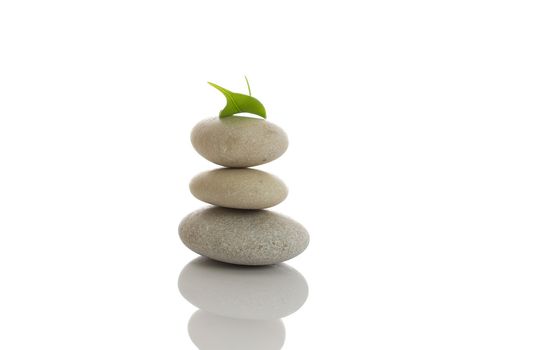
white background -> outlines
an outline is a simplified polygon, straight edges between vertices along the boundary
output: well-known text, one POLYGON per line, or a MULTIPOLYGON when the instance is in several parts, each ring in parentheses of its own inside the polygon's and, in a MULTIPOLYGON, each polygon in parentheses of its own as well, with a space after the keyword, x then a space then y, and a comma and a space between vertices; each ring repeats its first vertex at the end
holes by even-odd
POLYGON ((266 105, 269 120, 286 129, 291 143, 285 156, 261 168, 279 175, 291 189, 287 201, 273 209, 297 219, 309 229, 312 243, 304 254, 288 262, 306 277, 310 291, 306 305, 286 319, 286 349, 546 349, 550 348, 550 121, 550 13, 547 1, 122 1, 1 1, 0 12, 0 349, 195 349, 187 333, 187 321, 196 308, 184 300, 176 288, 179 271, 196 256, 180 243, 176 228, 182 216, 203 205, 188 192, 187 183, 197 172, 216 167, 195 153, 189 141, 190 130, 200 119, 216 115, 226 102, 221 94, 205 83, 211 80, 231 90, 245 92, 244 73, 249 77, 253 94, 266 105))

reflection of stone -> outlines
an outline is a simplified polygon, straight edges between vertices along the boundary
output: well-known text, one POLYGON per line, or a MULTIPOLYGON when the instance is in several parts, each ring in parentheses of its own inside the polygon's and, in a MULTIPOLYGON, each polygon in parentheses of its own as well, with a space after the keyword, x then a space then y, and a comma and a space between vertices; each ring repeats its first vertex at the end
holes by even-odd
POLYGON ((210 313, 231 318, 255 320, 276 320, 294 313, 305 303, 308 295, 308 285, 303 276, 296 270, 285 264, 257 267, 249 267, 225 264, 217 262, 204 258, 197 258, 188 264, 181 272, 178 283, 181 294, 191 303, 201 309, 210 313))
POLYGON ((243 320, 230 318, 209 313, 199 309, 189 320, 188 329, 189 335, 194 344, 201 350, 278 350, 282 348, 285 340, 285 329, 282 320, 243 320))
POLYGON ((205 258, 197 258, 189 263, 181 272, 178 283, 181 294, 191 303, 200 309, 189 320, 188 329, 189 335, 195 345, 201 350, 281 350, 285 340, 285 328, 281 318, 294 313, 305 303, 308 295, 308 284, 300 273, 286 264, 256 267, 242 266, 221 263, 205 258))

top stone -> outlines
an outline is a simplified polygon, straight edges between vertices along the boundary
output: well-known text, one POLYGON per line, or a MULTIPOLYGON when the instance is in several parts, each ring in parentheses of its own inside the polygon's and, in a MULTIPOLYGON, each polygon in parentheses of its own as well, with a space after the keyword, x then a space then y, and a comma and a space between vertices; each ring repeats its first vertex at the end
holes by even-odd
POLYGON ((216 164, 227 167, 239 168, 256 166, 270 162, 280 157, 286 150, 288 146, 288 139, 286 133, 278 126, 263 119, 234 116, 222 118, 210 118, 200 121, 193 129, 191 135, 191 142, 198 153, 208 160, 216 164))

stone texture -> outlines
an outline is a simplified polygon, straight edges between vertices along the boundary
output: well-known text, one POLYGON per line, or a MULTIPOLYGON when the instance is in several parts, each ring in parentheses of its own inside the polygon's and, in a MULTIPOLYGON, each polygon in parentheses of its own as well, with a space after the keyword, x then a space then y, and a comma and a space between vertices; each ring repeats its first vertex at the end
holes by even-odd
POLYGON ((236 319, 271 320, 285 317, 297 311, 305 302, 308 296, 308 286, 304 277, 296 270, 286 264, 281 264, 265 266, 245 266, 226 264, 202 257, 200 257, 187 264, 180 274, 178 281, 179 290, 183 297, 198 308, 202 309, 210 313, 236 319))
POLYGON ((278 263, 288 260, 298 255, 305 250, 309 242, 309 236, 305 228, 297 222, 285 216, 267 210, 243 210, 218 207, 209 207, 193 212, 183 219, 179 226, 179 234, 184 244, 194 252, 212 259, 233 264, 250 265, 266 265, 278 263))
POLYGON ((203 120, 194 127, 191 134, 191 142, 198 153, 211 162, 227 167, 249 167, 267 163, 276 159, 284 153, 288 146, 288 139, 286 133, 278 126, 263 119, 233 116, 232 117, 220 118, 216 117, 203 120))
POLYGON ((190 191, 196 198, 210 204, 216 205, 229 208, 244 209, 262 209, 271 207, 280 203, 287 197, 288 191, 287 187, 279 178, 266 172, 254 169, 240 169, 222 168, 201 173, 193 178, 190 183, 190 191))

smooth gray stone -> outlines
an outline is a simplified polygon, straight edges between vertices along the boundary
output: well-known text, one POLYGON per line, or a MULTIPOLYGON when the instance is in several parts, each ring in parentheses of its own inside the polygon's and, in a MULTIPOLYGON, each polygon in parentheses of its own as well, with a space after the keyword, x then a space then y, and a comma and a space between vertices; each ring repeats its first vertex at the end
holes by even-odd
POLYGON ((212 259, 233 264, 248 265, 266 265, 279 263, 291 259, 304 251, 309 243, 309 235, 304 227, 296 221, 275 212, 264 210, 243 210, 218 207, 208 207, 194 212, 183 219, 179 226, 179 234, 184 244, 194 252, 212 259))
POLYGON ((288 146, 288 139, 286 133, 278 126, 263 119, 244 117, 232 116, 224 118, 215 117, 203 120, 194 127, 191 134, 191 142, 198 153, 211 162, 227 167, 252 167, 270 162, 281 156, 286 150, 288 146))
POLYGON ((188 325, 188 329, 189 335, 194 344, 201 350, 279 350, 284 346, 286 331, 283 323, 280 319, 263 321, 257 320, 246 320, 236 319, 215 315, 201 310, 197 310, 190 319, 188 325))
POLYGON ((308 284, 304 277, 296 270, 286 264, 252 267, 227 264, 201 257, 187 264, 180 274, 178 281, 178 288, 183 297, 193 305, 210 313, 237 319, 272 320, 285 317, 295 312, 302 307, 308 296, 308 284))
POLYGON ((231 208, 242 209, 262 209, 274 206, 282 202, 288 196, 288 190, 285 184, 277 177, 266 172, 254 169, 238 169, 222 168, 201 173, 193 178, 190 183, 190 191, 196 198, 210 204, 231 208))

